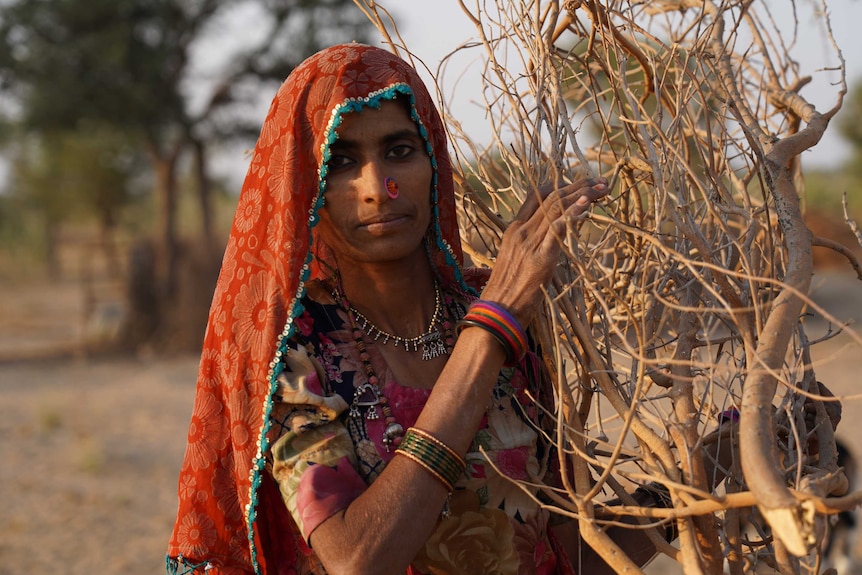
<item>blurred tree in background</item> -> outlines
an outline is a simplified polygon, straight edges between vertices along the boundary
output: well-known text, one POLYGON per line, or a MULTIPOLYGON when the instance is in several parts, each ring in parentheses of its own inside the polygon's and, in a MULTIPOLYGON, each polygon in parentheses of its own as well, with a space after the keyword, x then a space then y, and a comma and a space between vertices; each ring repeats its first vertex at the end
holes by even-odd
MULTIPOLYGON (((129 263, 130 324, 126 334, 137 344, 171 332, 188 302, 209 301, 222 247, 214 227, 212 151, 235 144, 251 145, 259 130, 263 112, 278 85, 303 58, 331 43, 368 39, 371 26, 351 0, 121 0, 7 0, 0 3, 0 137, 11 172, 0 210, 0 227, 14 225, 14 210, 29 208, 42 222, 44 253, 50 269, 59 227, 71 218, 88 216, 97 224, 108 261, 118 221, 132 217, 145 234, 133 248, 129 263), (202 257, 201 268, 189 274, 178 221, 179 204, 193 205, 201 228, 190 239, 202 257), (130 200, 145 195, 152 206, 147 211, 130 200), (202 276, 207 280, 196 288, 186 283, 202 276), (188 189, 194 196, 194 203, 181 196, 188 189)), ((197 326, 191 346, 199 344, 201 326, 197 326)))
POLYGON ((862 80, 858 80, 849 94, 846 103, 846 113, 839 124, 839 131, 842 136, 851 146, 851 155, 848 161, 846 170, 848 175, 854 179, 854 187, 857 192, 857 197, 862 195, 859 190, 862 185, 862 124, 860 120, 862 116, 862 80))
MULTIPOLYGON (((858 79, 850 88, 842 109, 835 121, 837 131, 848 145, 849 155, 843 163, 832 169, 815 168, 805 170, 805 213, 806 223, 813 233, 838 242, 862 257, 862 246, 846 220, 844 202, 846 197, 847 216, 857 224, 862 218, 862 126, 858 120, 862 115, 862 79, 858 79)), ((815 264, 821 267, 833 267, 846 270, 848 266, 846 259, 832 250, 817 248, 814 252, 815 264)))
POLYGON ((122 211, 129 202, 135 174, 147 168, 142 157, 124 133, 101 126, 95 126, 91 129, 77 131, 53 131, 41 134, 21 133, 16 141, 11 178, 11 189, 22 191, 19 198, 28 209, 37 214, 41 223, 44 241, 42 247, 49 277, 55 280, 60 279, 60 267, 57 254, 58 237, 62 223, 74 218, 93 219, 98 227, 99 244, 113 276, 120 274, 120 257, 117 253, 115 238, 122 211))

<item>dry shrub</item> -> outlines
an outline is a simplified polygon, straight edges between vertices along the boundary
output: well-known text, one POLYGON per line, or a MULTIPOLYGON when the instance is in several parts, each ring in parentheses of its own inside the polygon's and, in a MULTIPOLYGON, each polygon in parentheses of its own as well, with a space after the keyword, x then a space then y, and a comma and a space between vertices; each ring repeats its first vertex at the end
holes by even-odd
MULTIPOLYGON (((659 550, 679 561, 686 573, 722 573, 724 560, 733 574, 751 571, 764 562, 784 573, 820 572, 820 544, 829 514, 856 507, 858 493, 843 498, 848 483, 838 466, 832 425, 839 409, 819 384, 809 354, 814 342, 801 313, 805 304, 823 314, 807 296, 812 272, 812 243, 823 244, 806 228, 800 206, 800 153, 816 145, 846 93, 841 52, 832 42, 837 61, 834 106, 819 111, 801 95, 808 81, 787 51, 793 40, 773 21, 765 2, 700 0, 525 2, 501 0, 460 6, 476 26, 477 43, 484 52, 483 93, 494 140, 484 146, 448 123, 462 170, 464 246, 475 262, 492 265, 497 243, 509 217, 540 184, 572 182, 581 176, 605 175, 612 183, 612 196, 561 238, 567 254, 547 292, 544 311, 535 326, 557 385, 558 402, 547 408, 557 415, 556 442, 572 473, 564 492, 547 490, 559 512, 580 520, 581 535, 619 572, 640 571, 600 529, 609 517, 605 502, 610 493, 629 504, 615 511, 648 519, 649 524, 672 518, 679 531, 678 548, 663 542, 664 527, 649 532, 659 550), (626 494, 633 485, 656 481, 670 490, 671 509, 640 508, 626 494), (715 441, 731 456, 726 479, 713 491, 706 452, 715 441), (738 432, 715 433, 718 415, 733 406, 741 412, 738 432)), ((396 51, 411 58, 386 11, 373 2, 359 2, 396 51)), ((817 23, 831 43, 827 10, 818 3, 817 23)), ((829 245, 860 270, 852 251, 829 245)), ((796 2, 785 0, 779 8, 795 15, 796 2)))

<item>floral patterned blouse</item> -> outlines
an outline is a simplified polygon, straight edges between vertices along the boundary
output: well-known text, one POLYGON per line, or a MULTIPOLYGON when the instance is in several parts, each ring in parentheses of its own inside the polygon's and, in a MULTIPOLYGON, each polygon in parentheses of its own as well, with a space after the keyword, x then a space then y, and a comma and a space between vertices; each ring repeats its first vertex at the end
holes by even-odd
MULTIPOLYGON (((297 330, 287 362, 290 369, 279 377, 281 388, 272 412, 270 470, 277 481, 285 503, 305 541, 320 523, 351 504, 378 476, 395 454, 382 444, 384 420, 349 416, 355 388, 367 381, 348 316, 339 305, 318 303, 305 297, 303 314, 297 320, 297 330)), ((510 479, 538 483, 555 474, 548 469, 554 465, 550 450, 537 430, 545 421, 532 398, 541 398, 539 361, 530 353, 518 367, 502 369, 486 413, 466 457, 467 467, 450 498, 450 516, 442 518, 412 564, 409 573, 486 574, 506 575, 572 573, 564 553, 558 550, 548 531, 549 512, 540 508, 532 497, 510 479)), ((403 386, 396 382, 375 346, 369 341, 366 347, 394 416, 405 429, 415 423, 431 391, 403 386)), ((309 548, 298 573, 324 574, 324 569, 309 548)), ((462 317, 466 306, 446 297, 452 317, 462 317)))

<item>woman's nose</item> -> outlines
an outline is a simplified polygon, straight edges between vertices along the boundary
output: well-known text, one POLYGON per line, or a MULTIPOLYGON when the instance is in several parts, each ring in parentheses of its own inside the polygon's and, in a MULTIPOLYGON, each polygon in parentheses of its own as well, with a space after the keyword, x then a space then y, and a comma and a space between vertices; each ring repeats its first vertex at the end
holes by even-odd
POLYGON ((386 176, 382 167, 379 162, 373 161, 367 163, 363 168, 361 176, 361 195, 363 200, 368 201, 381 202, 388 198, 385 182, 386 176))

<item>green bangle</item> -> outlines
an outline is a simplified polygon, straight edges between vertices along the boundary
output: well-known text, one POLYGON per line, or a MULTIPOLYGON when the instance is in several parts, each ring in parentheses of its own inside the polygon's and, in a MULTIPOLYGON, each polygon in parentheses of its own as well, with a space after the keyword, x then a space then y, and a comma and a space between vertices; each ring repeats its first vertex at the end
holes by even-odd
POLYGON ((466 468, 466 462, 457 453, 444 443, 432 435, 420 429, 409 427, 395 453, 405 456, 423 467, 439 480, 446 488, 449 493, 453 492, 455 484, 466 468))

